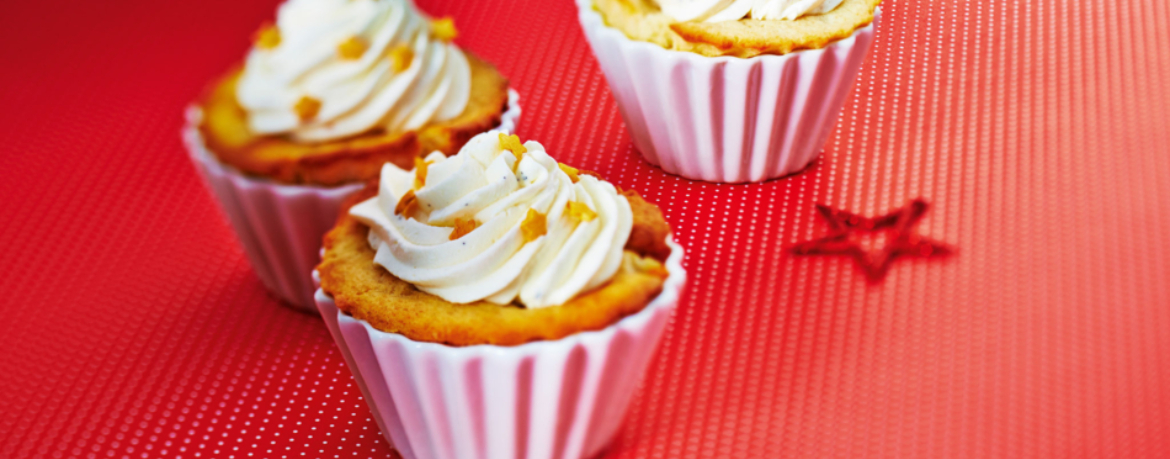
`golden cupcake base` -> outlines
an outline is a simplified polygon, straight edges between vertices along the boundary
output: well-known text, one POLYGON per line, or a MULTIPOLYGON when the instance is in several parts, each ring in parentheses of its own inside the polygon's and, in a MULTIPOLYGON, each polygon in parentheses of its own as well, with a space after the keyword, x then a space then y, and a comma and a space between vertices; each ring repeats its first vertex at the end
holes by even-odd
POLYGON ((285 136, 263 136, 254 134, 248 129, 245 112, 235 98, 235 87, 241 72, 237 67, 216 83, 199 104, 204 112, 204 121, 198 127, 209 149, 221 161, 247 174, 267 178, 280 183, 328 186, 367 181, 376 178, 383 164, 389 162, 409 169, 415 157, 438 150, 450 155, 455 154, 471 137, 499 126, 502 114, 508 109, 508 81, 491 65, 468 53, 472 79, 470 100, 463 113, 451 120, 427 125, 417 131, 405 132, 375 131, 339 140, 314 143, 302 143, 285 136))
MULTIPOLYGON (((634 218, 633 229, 625 248, 626 258, 616 275, 604 286, 577 296, 566 304, 536 309, 501 305, 482 301, 468 304, 456 304, 419 290, 408 282, 399 279, 373 262, 375 251, 368 244, 368 227, 344 212, 336 227, 326 235, 323 261, 318 267, 322 290, 331 296, 341 310, 381 331, 403 335, 411 340, 461 346, 485 344, 516 345, 534 341, 559 339, 582 331, 599 330, 641 310, 661 292, 668 273, 660 266, 671 253, 666 241, 670 230, 659 208, 632 192, 622 192, 630 202, 634 218)), ((373 184, 353 196, 345 208, 377 195, 377 184, 373 184)))

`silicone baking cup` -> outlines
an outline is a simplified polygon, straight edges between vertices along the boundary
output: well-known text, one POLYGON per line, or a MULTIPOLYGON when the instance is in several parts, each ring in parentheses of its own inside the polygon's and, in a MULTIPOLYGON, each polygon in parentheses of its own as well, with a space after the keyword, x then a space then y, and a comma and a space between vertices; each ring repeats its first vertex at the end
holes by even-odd
MULTIPOLYGON (((361 189, 365 184, 357 183, 334 187, 325 187, 281 184, 265 179, 247 175, 219 161, 207 148, 197 127, 202 119, 202 111, 192 105, 186 112, 186 124, 182 133, 190 157, 233 228, 253 268, 267 289, 287 304, 305 312, 316 313, 314 294, 316 287, 311 278, 311 273, 320 260, 319 252, 323 236, 335 223, 345 197, 361 189)), ((512 133, 521 113, 518 93, 509 89, 508 108, 502 115, 499 130, 512 133)))
POLYGON ((484 345, 461 347, 414 341, 398 334, 384 332, 339 311, 333 300, 320 289, 316 294, 317 305, 386 439, 405 459, 504 458, 534 459, 592 457, 602 451, 618 429, 632 395, 647 368, 687 278, 682 266, 683 249, 672 240, 667 241, 673 251, 665 264, 670 274, 661 293, 642 310, 601 330, 578 333, 558 340, 533 342, 517 346, 484 345))
POLYGON ((665 49, 653 43, 633 40, 617 29, 606 26, 590 0, 577 0, 581 25, 605 75, 634 144, 646 160, 669 173, 695 180, 726 183, 756 182, 784 176, 803 170, 816 159, 836 122, 845 99, 874 40, 875 29, 880 19, 880 8, 875 11, 874 22, 821 49, 802 50, 782 55, 763 55, 750 58, 708 57, 693 53, 665 49))

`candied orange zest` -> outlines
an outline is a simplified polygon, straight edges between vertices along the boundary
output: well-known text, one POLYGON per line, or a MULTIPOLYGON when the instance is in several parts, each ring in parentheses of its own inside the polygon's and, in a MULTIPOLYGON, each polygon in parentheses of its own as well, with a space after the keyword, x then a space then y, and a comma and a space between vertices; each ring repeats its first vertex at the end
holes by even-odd
POLYGON ((527 214, 521 225, 521 232, 524 239, 525 243, 534 241, 547 233, 547 225, 546 216, 533 209, 529 209, 527 214))
POLYGON ((507 135, 503 133, 498 133, 499 139, 500 147, 505 150, 512 152, 515 157, 515 160, 512 166, 513 173, 517 171, 522 155, 527 152, 527 148, 524 147, 517 135, 507 135))
POLYGON ((420 157, 416 157, 414 160, 415 167, 414 182, 414 189, 422 189, 425 185, 428 171, 429 163, 424 160, 420 157))
POLYGON ((254 37, 254 43, 257 48, 268 50, 278 47, 281 42, 281 35, 279 29, 273 24, 269 23, 261 27, 256 33, 254 37))
POLYGON ((472 232, 479 226, 477 221, 473 218, 456 218, 454 225, 454 229, 449 236, 449 240, 456 240, 472 232))
POLYGON ((571 219, 582 222, 588 222, 593 220, 597 217, 597 213, 591 209, 585 204, 579 202, 571 201, 567 203, 566 210, 566 215, 571 219))
POLYGON ((316 117, 321 107, 321 102, 309 96, 302 96, 297 102, 294 107, 294 110, 302 122, 305 122, 311 120, 316 117))
POLYGON ((359 60, 368 48, 367 42, 362 38, 356 35, 350 37, 338 45, 338 53, 341 58, 348 60, 359 60))
POLYGON ((403 215, 409 217, 418 207, 418 201, 416 196, 414 190, 409 190, 399 200, 395 208, 395 215, 403 215))
POLYGON ((527 153, 527 148, 521 143, 519 137, 516 135, 507 135, 503 133, 498 133, 501 148, 512 152, 518 159, 522 153, 527 153))
POLYGON ((632 3, 628 0, 618 0, 618 3, 628 14, 633 15, 638 12, 638 8, 632 3))
POLYGON ((455 26, 453 19, 449 16, 438 19, 432 21, 430 25, 432 34, 435 38, 448 43, 455 39, 458 35, 458 31, 455 26))
POLYGON ((413 50, 407 45, 399 45, 390 50, 391 68, 396 73, 401 73, 410 67, 414 57, 413 50))
POLYGON ((579 173, 578 169, 566 165, 562 163, 557 164, 561 170, 571 179, 572 183, 577 183, 579 180, 579 173))

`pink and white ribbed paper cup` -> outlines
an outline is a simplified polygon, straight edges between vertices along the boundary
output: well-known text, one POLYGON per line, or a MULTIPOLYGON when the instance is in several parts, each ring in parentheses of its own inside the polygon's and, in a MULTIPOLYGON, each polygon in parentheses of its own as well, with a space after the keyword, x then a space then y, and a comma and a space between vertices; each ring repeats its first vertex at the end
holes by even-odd
MULTIPOLYGON (((201 110, 194 106, 188 108, 182 135, 191 159, 234 230, 253 268, 269 291, 288 304, 306 312, 317 313, 314 297, 315 285, 310 275, 320 260, 319 252, 324 234, 334 226, 345 197, 363 187, 361 183, 332 187, 289 185, 246 175, 220 162, 206 147, 197 127, 202 117, 201 110)), ((509 90, 509 109, 502 115, 500 129, 513 133, 520 114, 517 92, 509 90)))
POLYGON ((487 345, 456 347, 413 341, 401 335, 383 332, 339 311, 333 300, 320 289, 316 294, 317 305, 387 440, 405 459, 514 459, 574 458, 591 457, 602 451, 618 428, 636 386, 646 370, 680 294, 686 277, 681 265, 683 250, 671 240, 672 253, 665 265, 670 273, 661 294, 642 310, 600 331, 578 333, 562 339, 507 347, 487 345))
POLYGON ((746 59, 734 57, 707 57, 694 53, 669 50, 648 42, 630 40, 622 31, 606 26, 590 0, 577 0, 581 25, 607 79, 634 144, 646 160, 669 173, 696 180, 727 183, 756 182, 788 175, 802 170, 817 158, 837 119, 841 107, 872 44, 881 9, 876 10, 873 23, 822 49, 804 50, 782 55, 763 55, 746 59))

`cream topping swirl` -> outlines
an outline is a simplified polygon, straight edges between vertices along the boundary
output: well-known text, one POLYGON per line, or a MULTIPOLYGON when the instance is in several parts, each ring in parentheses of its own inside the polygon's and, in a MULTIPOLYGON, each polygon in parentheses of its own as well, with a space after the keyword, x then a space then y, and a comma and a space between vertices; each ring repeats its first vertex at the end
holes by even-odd
POLYGON ((731 21, 746 18, 765 20, 794 20, 806 15, 824 14, 831 11, 841 4, 844 0, 656 0, 663 12, 678 21, 695 21, 710 22, 731 21))
POLYGON ((518 302, 531 309, 562 304, 609 281, 621 265, 624 249, 634 221, 629 203, 611 184, 586 175, 577 176, 571 168, 563 168, 534 140, 505 150, 505 137, 496 130, 473 137, 456 156, 446 157, 437 151, 426 158, 425 173, 404 170, 388 163, 383 166, 378 195, 351 208, 350 214, 370 227, 369 243, 376 251, 374 262, 399 278, 448 301, 459 304, 483 300, 498 304, 518 302), (456 228, 474 220, 474 229, 463 235, 456 228), (543 216, 544 225, 533 232, 533 216, 543 216), (513 151, 528 150, 518 156, 513 151))
POLYGON ((383 128, 390 132, 412 131, 432 121, 448 120, 462 113, 470 98, 471 72, 467 58, 458 47, 432 36, 431 21, 408 0, 289 0, 280 6, 277 14, 275 44, 254 46, 247 58, 237 89, 237 100, 246 111, 250 129, 259 135, 288 134, 299 141, 321 141, 341 138, 383 128))

